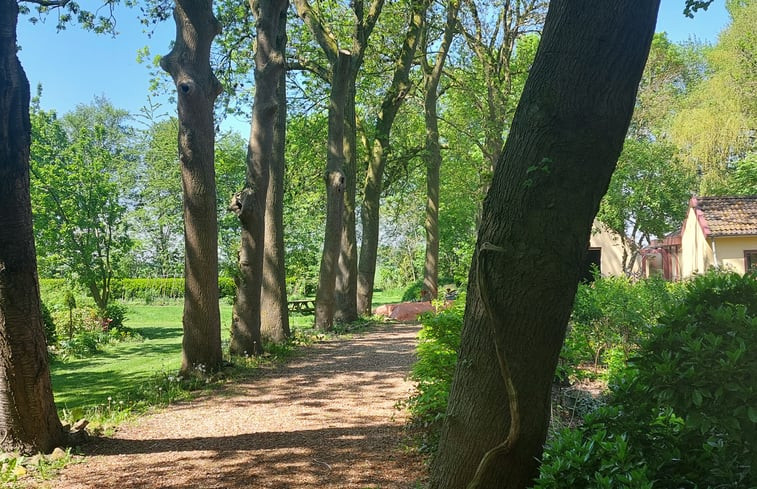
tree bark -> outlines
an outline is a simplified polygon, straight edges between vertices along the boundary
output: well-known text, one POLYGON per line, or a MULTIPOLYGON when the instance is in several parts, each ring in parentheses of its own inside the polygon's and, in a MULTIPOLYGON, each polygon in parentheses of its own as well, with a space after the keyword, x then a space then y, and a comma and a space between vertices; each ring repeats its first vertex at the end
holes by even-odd
POLYGON ((256 18, 255 89, 250 137, 248 146, 246 180, 244 189, 233 197, 230 208, 239 218, 241 226, 241 244, 239 254, 239 274, 237 278, 237 291, 232 316, 230 351, 236 355, 256 355, 263 352, 261 333, 261 298, 264 272, 265 220, 270 161, 273 150, 273 143, 278 105, 277 91, 281 72, 285 69, 283 53, 277 51, 277 41, 281 11, 287 6, 284 0, 262 0, 249 2, 256 18))
POLYGON ((213 105, 222 88, 213 74, 209 62, 212 39, 220 32, 220 25, 213 15, 212 0, 191 1, 176 0, 173 14, 176 25, 176 39, 172 51, 160 60, 161 67, 171 75, 177 87, 179 130, 178 143, 182 174, 185 244, 185 289, 181 373, 186 374, 219 370, 222 362, 218 295, 218 274, 216 194, 214 163, 214 132, 213 105))
POLYGON ((319 287, 316 298, 316 327, 330 328, 337 314, 340 321, 349 321, 352 317, 352 298, 345 296, 356 281, 352 276, 340 276, 338 293, 336 281, 338 272, 353 273, 356 267, 356 252, 350 249, 350 239, 354 244, 354 217, 349 216, 349 207, 355 193, 354 186, 347 189, 347 176, 343 173, 345 162, 345 129, 348 147, 354 139, 349 128, 345 128, 345 111, 354 113, 354 81, 363 61, 368 40, 383 8, 384 0, 371 0, 366 14, 363 0, 349 3, 355 16, 351 51, 340 50, 336 38, 306 0, 294 0, 298 14, 304 21, 329 60, 331 81, 327 167, 327 217, 323 255, 320 268, 319 287), (348 208, 338 220, 334 213, 336 204, 330 201, 336 193, 346 194, 340 206, 348 208), (333 173, 336 155, 331 152, 340 151, 338 174, 333 173), (342 127, 338 129, 331 124, 340 118, 342 127), (339 228, 331 227, 331 223, 339 223, 339 228), (346 101, 351 96, 350 105, 346 101), (339 142, 331 138, 339 137, 339 142), (351 228, 342 230, 345 225, 351 228), (324 272, 330 275, 323 276, 324 272))
POLYGON ((328 330, 333 326, 335 310, 335 283, 338 266, 342 233, 345 177, 342 171, 344 164, 343 139, 344 135, 344 115, 346 99, 348 95, 349 69, 352 55, 345 51, 339 51, 332 73, 328 121, 328 142, 327 168, 325 173, 326 193, 326 220, 324 238, 324 244, 319 273, 319 283, 316 295, 315 324, 317 329, 328 330))
POLYGON ((356 209, 357 135, 355 105, 356 90, 355 85, 355 78, 357 71, 353 70, 350 77, 347 100, 345 106, 345 123, 343 149, 345 162, 344 166, 345 184, 342 235, 335 294, 336 305, 335 314, 335 320, 339 322, 348 323, 358 319, 357 300, 357 266, 358 260, 356 236, 356 209))
POLYGON ((362 235, 358 266, 358 293, 357 300, 358 314, 371 314, 372 297, 375 279, 379 234, 379 212, 383 181, 383 177, 390 145, 390 132, 396 116, 411 87, 409 75, 425 21, 425 12, 429 4, 429 0, 417 0, 412 2, 412 12, 407 33, 397 60, 391 84, 384 98, 375 123, 375 138, 371 147, 363 194, 361 212, 362 235))
MULTIPOLYGON (((261 299, 261 336, 264 341, 280 343, 290 336, 290 328, 287 303, 283 209, 285 162, 286 124, 287 113, 286 106, 286 68, 280 70, 277 89, 277 103, 278 107, 274 129, 269 181, 266 203, 265 226, 265 246, 263 266, 263 285, 261 299)), ((279 26, 276 41, 276 49, 278 53, 285 53, 287 40, 286 27, 287 8, 283 7, 279 15, 279 26)))
POLYGON ((577 3, 570 0, 552 0, 547 16, 542 39, 485 204, 469 285, 460 352, 437 456, 431 467, 431 487, 435 489, 486 488, 527 488, 536 474, 550 416, 550 391, 594 217, 618 159, 633 109, 634 99, 654 31, 659 0, 632 2, 601 0, 577 3))
POLYGON ((67 438, 57 414, 53 398, 42 319, 32 222, 29 169, 29 157, 31 138, 31 126, 29 116, 30 91, 28 81, 17 57, 16 28, 18 16, 18 3, 14 0, 0 0, 0 434, 0 451, 8 452, 17 450, 25 453, 48 452, 66 443, 67 438))
POLYGON ((439 213, 440 171, 442 160, 439 138, 437 109, 438 97, 438 88, 446 58, 455 33, 459 1, 453 0, 447 4, 447 16, 443 38, 433 65, 428 64, 428 36, 424 36, 426 52, 424 56, 424 116, 426 128, 425 149, 426 169, 427 197, 424 227, 426 234, 426 246, 425 251, 423 293, 428 299, 435 299, 438 295, 438 261, 440 240, 439 227, 439 213))

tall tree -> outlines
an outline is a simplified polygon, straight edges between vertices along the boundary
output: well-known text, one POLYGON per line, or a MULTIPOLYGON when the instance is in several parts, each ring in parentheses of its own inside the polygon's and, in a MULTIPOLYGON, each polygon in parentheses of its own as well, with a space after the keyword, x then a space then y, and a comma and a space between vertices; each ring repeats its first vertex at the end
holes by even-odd
POLYGON ((473 0, 464 0, 461 14, 460 29, 474 57, 483 88, 474 101, 477 108, 484 117, 482 149, 491 171, 499 160, 510 121, 514 112, 522 85, 518 83, 518 76, 526 73, 529 66, 529 56, 518 55, 518 50, 523 51, 525 46, 517 46, 523 37, 539 31, 543 22, 547 4, 545 0, 508 0, 489 5, 473 0), (526 62, 515 63, 516 57, 526 62))
POLYGON ((66 442, 66 436, 58 416, 53 399, 46 344, 43 330, 32 221, 29 168, 30 140, 30 125, 29 112, 30 92, 28 80, 17 57, 16 29, 19 11, 18 3, 14 0, 0 0, 0 430, 3 434, 0 451, 49 452, 66 442))
POLYGON ((459 0, 450 0, 446 7, 446 21, 444 27, 442 41, 435 58, 429 59, 429 26, 427 22, 424 38, 424 53, 421 59, 424 73, 424 117, 426 129, 425 148, 427 197, 424 227, 426 234, 423 292, 428 299, 435 299, 438 293, 439 255, 439 210, 440 170, 442 161, 439 134, 437 107, 439 95, 439 84, 447 56, 454 36, 456 32, 457 16, 460 4, 459 0))
POLYGON ((618 159, 633 109, 636 92, 653 35, 659 0, 632 2, 601 0, 577 3, 570 0, 552 0, 545 22, 541 42, 484 205, 474 265, 471 269, 461 346, 438 452, 431 468, 431 488, 526 488, 535 476, 549 420, 551 385, 590 234, 591 225, 618 159))
MULTIPOLYGON (((280 70, 276 93, 278 109, 274 129, 269 181, 266 203, 265 224, 265 243, 263 265, 263 281, 261 301, 261 336, 263 340, 278 343, 289 337, 290 331, 287 300, 285 254, 283 212, 285 161, 287 118, 286 104, 287 100, 286 70, 280 70)), ((276 41, 276 48, 279 53, 285 53, 287 41, 286 25, 287 17, 287 8, 281 8, 279 26, 276 41)))
POLYGON ((183 265, 183 250, 182 203, 175 197, 181 193, 181 178, 176 141, 178 132, 178 120, 174 117, 160 121, 152 120, 144 131, 145 142, 144 156, 139 169, 137 179, 138 204, 131 216, 131 222, 141 239, 136 245, 136 259, 140 261, 140 276, 149 275, 168 276, 181 276, 183 265))
POLYGON ((681 107, 676 113, 671 131, 672 141, 681 148, 684 161, 694 170, 701 174, 699 193, 703 195, 719 193, 726 184, 727 177, 734 167, 734 163, 754 153, 757 145, 753 132, 757 124, 757 45, 754 26, 757 21, 757 1, 730 1, 726 4, 732 19, 730 26, 720 34, 718 44, 705 54, 710 68, 709 73, 701 83, 688 93, 681 107))
POLYGON ((675 146, 661 141, 627 139, 597 216, 619 240, 631 239, 631 247, 623 246, 622 267, 626 274, 630 275, 633 271, 633 265, 642 247, 650 243, 653 238, 662 237, 680 226, 682 217, 685 213, 695 182, 693 173, 681 163, 675 153, 675 146))
POLYGON ((97 98, 92 105, 80 105, 73 111, 58 119, 55 113, 42 111, 35 101, 32 113, 32 130, 33 142, 31 148, 32 200, 35 207, 35 235, 41 258, 40 263, 51 264, 47 271, 77 279, 85 288, 101 311, 105 311, 111 300, 112 282, 118 271, 120 263, 132 248, 127 232, 126 211, 127 189, 132 188, 135 163, 132 132, 127 123, 128 112, 114 108, 107 99, 97 98))
POLYGON ((415 58, 415 53, 420 41, 425 20, 426 11, 430 5, 430 0, 412 0, 408 26, 403 43, 395 59, 392 81, 382 100, 373 129, 373 140, 368 148, 368 163, 363 190, 363 199, 361 209, 362 236, 358 266, 357 308, 359 313, 370 314, 375 277, 379 236, 380 203, 384 174, 390 149, 390 141, 391 129, 400 108, 412 87, 409 75, 415 58))
POLYGON ((222 360, 218 295, 218 270, 216 192, 214 165, 214 134, 213 105, 222 88, 211 69, 209 60, 212 40, 220 31, 220 26, 212 12, 212 0, 189 1, 175 0, 173 14, 176 25, 176 38, 173 48, 160 62, 161 67, 171 75, 177 89, 179 129, 178 144, 182 172, 185 242, 185 284, 181 373, 188 373, 220 370, 222 360))
MULTIPOLYGON (((319 284, 316 297, 316 328, 329 329, 334 322, 336 303, 336 276, 339 264, 344 216, 345 191, 352 192, 346 188, 344 145, 345 141, 345 111, 348 105, 348 98, 354 94, 355 79, 362 65, 368 41, 383 7, 384 0, 372 0, 366 12, 363 0, 349 3, 354 20, 345 43, 351 43, 349 50, 339 45, 339 26, 332 28, 326 24, 324 12, 315 8, 306 0, 294 0, 297 12, 327 58, 329 69, 314 66, 310 59, 306 63, 315 71, 323 74, 330 81, 327 167, 325 176, 327 193, 325 236, 319 276, 319 284)), ((343 301, 342 308, 346 310, 350 307, 343 301)), ((347 136, 347 142, 352 141, 355 137, 347 136)), ((347 294, 342 294, 346 299, 350 300, 347 294)), ((345 312, 343 319, 350 314, 345 312)), ((353 283, 348 279, 345 284, 353 283)))
POLYGON ((274 137, 279 100, 278 91, 281 75, 285 68, 284 53, 279 50, 278 39, 282 13, 287 5, 287 0, 258 0, 249 3, 256 18, 255 89, 250 137, 247 157, 247 171, 244 189, 235 195, 230 206, 239 219, 242 227, 242 239, 239 255, 239 273, 236 278, 237 292, 234 303, 231 331, 230 352, 237 355, 250 355, 262 353, 261 324, 261 288, 263 284, 264 261, 266 201, 269 184, 269 165, 274 146, 274 137))

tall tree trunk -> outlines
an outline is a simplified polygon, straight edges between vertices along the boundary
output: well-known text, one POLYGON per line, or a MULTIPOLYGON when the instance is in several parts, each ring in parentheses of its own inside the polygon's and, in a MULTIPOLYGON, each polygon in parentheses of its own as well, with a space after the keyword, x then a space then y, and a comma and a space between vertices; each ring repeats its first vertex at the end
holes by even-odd
POLYGON ((430 299, 435 299, 438 294, 438 260, 440 239, 439 228, 439 213, 440 169, 442 161, 439 139, 437 108, 438 98, 438 88, 442 72, 451 43, 455 33, 459 0, 451 0, 447 6, 447 16, 442 43, 432 67, 427 61, 428 43, 427 34, 424 38, 425 50, 423 62, 425 75, 424 80, 424 114, 426 129, 425 150, 426 168, 427 198, 424 228, 426 233, 426 241, 424 269, 423 295, 430 299))
MULTIPOLYGON (((384 0, 372 0, 366 12, 364 1, 350 2, 350 7, 353 11, 355 20, 351 38, 352 44, 350 51, 340 49, 336 37, 322 21, 322 16, 314 11, 307 0, 294 0, 297 11, 323 50, 330 63, 331 85, 327 166, 327 205, 326 234, 319 278, 319 287, 316 298, 316 327, 329 329, 334 321, 337 307, 336 303, 339 299, 339 320, 351 320, 351 298, 344 297, 348 288, 353 287, 354 279, 350 277, 340 278, 339 298, 336 293, 336 279, 340 258, 344 259, 344 269, 354 270, 354 256, 350 250, 341 255, 342 231, 346 217, 347 225, 354 227, 349 216, 342 215, 344 206, 352 197, 348 196, 338 206, 334 199, 345 192, 346 180, 343 170, 345 163, 345 110, 354 112, 354 92, 351 88, 362 64, 368 40, 384 5, 384 0), (347 97, 351 97, 351 106, 347 107, 347 97), (342 127, 335 127, 338 119, 342 127), (338 229, 331 226, 338 224, 338 229), (340 215, 336 215, 338 207, 340 215)), ((345 250, 349 245, 352 230, 348 229, 344 233, 345 250)), ((348 131, 348 144, 353 140, 348 131)))
POLYGON ((179 128, 178 143, 182 175, 185 241, 185 289, 181 373, 187 373, 220 370, 222 360, 218 295, 218 274, 216 192, 214 162, 214 134, 213 104, 221 89, 221 85, 212 72, 209 61, 212 40, 220 31, 220 25, 213 15, 212 0, 175 0, 174 15, 176 26, 176 39, 172 51, 160 60, 161 67, 171 75, 177 87, 179 128))
POLYGON ((345 106, 345 122, 343 150, 345 162, 344 167, 345 180, 344 201, 342 233, 335 296, 336 303, 335 316, 335 321, 348 323, 358 319, 357 302, 357 265, 358 261, 356 237, 356 207, 357 135, 355 105, 356 90, 355 85, 355 78, 358 70, 353 70, 349 84, 349 90, 345 106))
POLYGON ((358 267, 358 287, 357 306, 359 314, 370 314, 376 267, 379 236, 379 212, 384 173, 390 144, 390 132, 395 118, 411 87, 409 76, 417 46, 421 36, 425 18, 425 12, 429 4, 429 0, 417 0, 411 3, 413 9, 405 39, 397 60, 392 82, 385 96, 375 124, 375 138, 371 147, 363 194, 364 194, 361 211, 362 235, 358 267))
POLYGON ((234 355, 256 355, 262 353, 261 322, 261 299, 264 269, 265 219, 267 192, 269 184, 269 169, 272 152, 278 105, 277 90, 281 72, 285 69, 283 53, 279 52, 276 45, 279 28, 280 14, 287 4, 285 0, 262 0, 249 2, 256 19, 255 88, 250 136, 246 161, 247 165, 245 188, 233 197, 230 209, 237 215, 241 225, 241 244, 239 254, 239 274, 237 278, 237 292, 233 307, 230 350, 234 355))
MULTIPOLYGON (((279 76, 277 91, 277 112, 273 138, 273 148, 270 167, 269 183, 266 202, 265 229, 265 246, 263 266, 263 285, 261 299, 261 336, 264 341, 280 343, 290 336, 290 328, 287 303, 283 213, 284 180, 285 168, 286 121, 287 117, 286 102, 286 69, 281 69, 279 76)), ((280 12, 278 34, 276 40, 277 53, 285 53, 287 38, 286 30, 287 8, 282 8, 280 12)))
POLYGON ((542 38, 485 205, 474 264, 471 270, 460 352, 437 456, 431 467, 431 487, 435 489, 484 488, 526 488, 537 473, 550 415, 550 391, 594 217, 618 159, 633 108, 635 95, 653 35, 659 0, 632 2, 616 0, 594 0, 578 3, 571 0, 552 0, 542 38))
POLYGON ((0 451, 47 452, 66 443, 66 436, 58 417, 53 398, 42 319, 32 222, 29 170, 31 127, 29 116, 30 91, 28 81, 17 57, 16 31, 18 8, 17 0, 0 0, 0 431, 2 435, 0 451))
POLYGON ((339 258, 342 233, 345 177, 342 171, 344 164, 344 155, 343 146, 345 105, 349 90, 349 72, 351 57, 347 51, 339 51, 336 63, 333 67, 328 120, 328 143, 327 168, 325 173, 326 193, 326 218, 324 243, 319 276, 319 284, 316 296, 315 323, 316 328, 325 330, 332 328, 335 311, 335 284, 339 258))

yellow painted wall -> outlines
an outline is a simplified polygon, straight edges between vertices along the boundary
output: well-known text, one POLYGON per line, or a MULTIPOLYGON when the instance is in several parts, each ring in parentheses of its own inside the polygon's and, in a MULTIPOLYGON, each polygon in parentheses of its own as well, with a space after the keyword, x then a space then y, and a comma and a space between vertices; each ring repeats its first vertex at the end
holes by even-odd
MULTIPOLYGON (((610 232, 601 222, 595 222, 592 231, 590 242, 590 248, 601 248, 601 270, 602 276, 623 276, 624 272, 622 266, 623 244, 621 240, 618 236, 610 232)), ((640 259, 638 256, 631 271, 635 273, 640 270, 640 259)), ((629 257, 632 252, 628 249, 629 257)))
POLYGON ((689 208, 682 236, 681 253, 681 274, 683 278, 687 278, 695 274, 706 272, 708 268, 714 264, 712 251, 701 227, 697 221, 696 213, 695 209, 689 208))
POLYGON ((745 273, 744 250, 757 250, 757 236, 740 237, 721 237, 713 238, 714 244, 714 249, 717 261, 717 266, 731 270, 741 274, 745 273))

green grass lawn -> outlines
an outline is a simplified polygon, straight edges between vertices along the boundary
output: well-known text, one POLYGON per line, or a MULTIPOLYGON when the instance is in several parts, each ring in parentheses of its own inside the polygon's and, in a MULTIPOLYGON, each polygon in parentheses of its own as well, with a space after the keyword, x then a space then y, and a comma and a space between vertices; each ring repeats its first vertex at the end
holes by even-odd
MULTIPOLYGON (((91 357, 54 362, 51 369, 54 394, 58 407, 70 409, 107 403, 110 396, 112 402, 134 400, 129 399, 138 388, 156 375, 162 373, 175 373, 178 369, 181 361, 182 319, 183 302, 178 301, 163 305, 151 305, 131 304, 127 306, 126 325, 142 336, 143 341, 129 341, 106 347, 104 351, 91 357)), ((227 340, 232 307, 222 301, 221 306, 222 335, 227 340)))
MULTIPOLYGON (((54 361, 51 367, 54 394, 58 408, 70 410, 114 403, 134 401, 136 393, 143 385, 158 384, 150 381, 157 375, 171 375, 177 373, 181 359, 182 321, 183 300, 178 300, 162 304, 152 304, 148 305, 136 303, 127 304, 127 317, 125 324, 134 330, 142 337, 144 341, 129 341, 109 346, 94 356, 85 358, 54 361)), ((221 312, 222 338, 225 347, 228 340, 231 317, 231 306, 223 299, 220 303, 221 312)), ((374 305, 400 301, 402 290, 375 292, 374 305)), ((307 329, 313 326, 313 315, 294 315, 289 318, 292 329, 307 329)))

